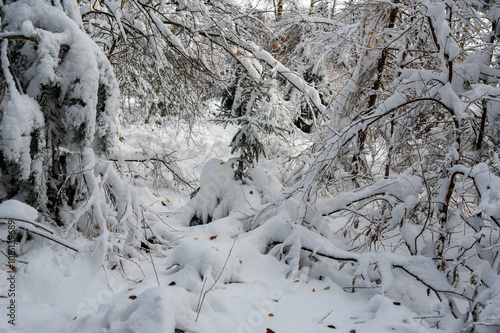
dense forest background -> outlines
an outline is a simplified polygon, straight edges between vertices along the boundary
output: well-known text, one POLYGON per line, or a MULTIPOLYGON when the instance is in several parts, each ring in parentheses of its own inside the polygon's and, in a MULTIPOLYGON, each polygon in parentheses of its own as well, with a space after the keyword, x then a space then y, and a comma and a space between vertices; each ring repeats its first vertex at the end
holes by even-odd
MULTIPOLYGON (((287 267, 285 277, 294 280, 301 276, 322 277, 341 269, 348 270, 353 286, 374 286, 385 296, 398 284, 408 283, 434 302, 432 313, 421 318, 428 329, 455 332, 497 332, 500 326, 500 46, 500 3, 487 0, 346 0, 266 0, 256 1, 218 0, 2 0, 0 42, 0 202, 2 222, 14 217, 18 223, 16 256, 24 256, 37 249, 32 240, 40 234, 71 251, 76 238, 99 246, 99 265, 110 272, 140 252, 166 256, 167 264, 184 270, 190 247, 145 208, 144 196, 128 169, 147 164, 156 170, 151 191, 165 207, 160 191, 172 191, 187 198, 173 224, 188 230, 229 222, 261 254, 276 258, 287 267), (231 131, 231 157, 206 161, 198 180, 187 170, 179 152, 167 147, 152 149, 142 146, 139 153, 131 154, 131 128, 138 124, 156 126, 187 138, 207 135, 202 124, 209 122, 231 131), (12 199, 32 207, 37 213, 32 218, 16 215, 12 199), (277 164, 272 177, 262 166, 273 157, 277 164)), ((197 295, 210 285, 232 281, 235 265, 201 265, 189 274, 200 275, 197 295)), ((172 318, 172 329, 183 330, 172 318)), ((0 244, 7 254, 7 240, 0 244)))

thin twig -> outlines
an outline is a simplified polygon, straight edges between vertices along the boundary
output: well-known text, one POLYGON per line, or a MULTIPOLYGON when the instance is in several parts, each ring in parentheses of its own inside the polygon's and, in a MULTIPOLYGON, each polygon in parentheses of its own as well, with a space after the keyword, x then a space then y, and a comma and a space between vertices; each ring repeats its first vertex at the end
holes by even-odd
POLYGON ((198 318, 201 311, 201 310, 206 294, 212 290, 215 286, 221 277, 222 274, 226 266, 228 261, 236 242, 237 238, 235 238, 227 256, 224 264, 221 270, 221 271, 211 287, 206 291, 203 294, 203 296, 199 305, 199 309, 197 306, 197 315, 195 320, 196 322, 198 318))
POLYGON ((37 232, 32 229, 27 228, 19 226, 18 228, 26 231, 31 232, 38 235, 50 240, 72 250, 76 252, 80 252, 75 248, 67 244, 65 244, 55 239, 41 233, 37 232))
MULTIPOLYGON (((198 302, 196 310, 197 313, 199 313, 200 306, 200 302, 202 297, 204 288, 207 280, 207 279, 205 276, 204 282, 201 289, 198 302)), ((197 321, 198 317, 198 315, 196 319, 197 321)))
POLYGON ((54 234, 54 231, 53 231, 47 227, 37 222, 27 220, 16 218, 6 218, 0 217, 0 223, 5 223, 4 220, 12 220, 27 223, 34 225, 34 226, 44 230, 51 234, 54 234))
POLYGON ((157 272, 153 258, 151 252, 151 245, 148 239, 147 240, 146 225, 146 221, 143 212, 143 220, 144 226, 145 240, 148 244, 149 249, 148 250, 147 252, 149 253, 151 261, 154 271, 158 286, 160 287, 160 284, 157 272))
POLYGON ((319 321, 322 322, 334 311, 332 309, 324 318, 319 321))

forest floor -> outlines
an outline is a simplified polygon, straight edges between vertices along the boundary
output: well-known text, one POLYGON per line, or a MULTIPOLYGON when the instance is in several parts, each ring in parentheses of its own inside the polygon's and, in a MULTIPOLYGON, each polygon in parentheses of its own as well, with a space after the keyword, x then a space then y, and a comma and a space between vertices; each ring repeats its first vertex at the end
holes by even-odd
MULTIPOLYGON (((197 186, 203 166, 214 157, 223 162, 231 157, 228 145, 235 128, 230 126, 225 129, 214 123, 200 125, 190 132, 180 127, 161 128, 155 125, 139 123, 122 129, 126 142, 122 149, 129 155, 155 152, 159 157, 174 152, 181 175, 190 185, 175 181, 166 169, 153 163, 127 163, 128 170, 121 170, 123 179, 134 185, 139 194, 146 220, 154 222, 154 230, 168 240, 150 252, 143 250, 131 250, 132 256, 123 258, 114 266, 101 265, 102 252, 95 242, 84 237, 69 237, 65 240, 82 250, 76 253, 55 243, 36 237, 29 244, 29 250, 19 257, 16 278, 16 326, 10 325, 7 319, 7 295, 0 295, 1 312, 0 331, 50 333, 68 332, 151 333, 189 332, 208 333, 254 332, 259 333, 322 333, 427 332, 434 331, 420 317, 433 315, 431 305, 411 286, 399 286, 396 280, 394 291, 382 295, 376 286, 370 284, 352 289, 353 268, 340 266, 337 262, 320 261, 301 269, 298 275, 291 276, 289 266, 275 256, 263 254, 265 248, 251 232, 244 232, 237 212, 208 224, 191 227, 183 216, 190 194, 197 186)), ((259 161, 257 167, 279 180, 284 172, 278 150, 266 159, 259 161)), ((0 291, 8 289, 8 269, 2 264, 0 271, 0 291)))

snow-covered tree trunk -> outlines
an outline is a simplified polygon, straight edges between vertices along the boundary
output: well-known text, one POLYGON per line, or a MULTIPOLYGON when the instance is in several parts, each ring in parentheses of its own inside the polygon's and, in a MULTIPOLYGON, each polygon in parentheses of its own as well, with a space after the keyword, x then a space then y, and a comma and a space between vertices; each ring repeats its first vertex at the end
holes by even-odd
MULTIPOLYGON (((88 236, 99 236, 105 248, 110 245, 110 232, 128 232, 127 223, 138 224, 139 209, 134 202, 132 190, 120 180, 106 158, 112 155, 118 139, 116 122, 119 104, 118 85, 110 63, 98 46, 83 32, 79 9, 75 1, 58 1, 20 0, 16 1, 5 1, 1 6, 1 69, 2 97, 0 107, 0 164, 4 188, 1 194, 3 200, 12 198, 29 203, 39 211, 47 223, 54 223, 70 232, 76 229, 88 236)), ((138 235, 133 231, 127 237, 137 243, 138 235)))

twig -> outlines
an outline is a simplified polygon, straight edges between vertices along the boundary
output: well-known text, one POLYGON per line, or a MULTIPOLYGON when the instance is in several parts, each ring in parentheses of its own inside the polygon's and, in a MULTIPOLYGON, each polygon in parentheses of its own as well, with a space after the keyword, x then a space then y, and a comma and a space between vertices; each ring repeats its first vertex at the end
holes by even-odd
POLYGON ((51 236, 45 235, 34 230, 32 229, 19 226, 18 228, 23 230, 28 231, 43 237, 61 245, 72 250, 76 252, 80 252, 75 248, 67 244, 62 243, 62 242, 50 237, 51 236))
MULTIPOLYGON (((180 181, 194 190, 194 187, 187 181, 180 177, 176 171, 171 167, 168 164, 163 158, 157 157, 146 157, 148 158, 140 159, 141 158, 133 159, 124 159, 123 162, 132 163, 146 163, 150 161, 152 161, 161 162, 174 176, 176 178, 180 181)), ((119 162, 119 160, 117 159, 108 159, 111 161, 115 162, 119 162)), ((164 156, 165 157, 169 155, 164 156)))
MULTIPOLYGON (((204 280, 204 282, 201 289, 198 302, 196 310, 197 314, 200 307, 200 303, 202 296, 203 292, 207 279, 206 277, 204 280)), ((199 316, 197 316, 196 321, 198 317, 199 316)))
POLYGON ((151 252, 151 245, 148 239, 147 238, 146 227, 146 223, 147 223, 144 216, 144 212, 143 215, 143 220, 144 226, 145 240, 148 244, 149 249, 148 250, 147 252, 149 253, 151 261, 154 271, 158 286, 160 287, 160 284, 157 272, 153 258, 151 252))
POLYGON ((322 322, 334 311, 332 309, 324 318, 319 321, 322 322))
POLYGON ((0 223, 6 223, 2 221, 5 220, 12 220, 27 223, 34 225, 34 226, 44 230, 51 234, 55 234, 54 233, 52 230, 45 226, 39 223, 32 221, 16 218, 6 218, 0 217, 0 223))
POLYGON ((204 293, 200 303, 199 308, 197 306, 197 316, 195 320, 196 322, 198 318, 201 311, 201 308, 203 304, 206 294, 212 290, 219 280, 226 266, 228 261, 236 242, 237 238, 235 238, 233 242, 232 246, 229 251, 228 255, 222 268, 221 271, 211 287, 204 293))
MULTIPOLYGON (((28 262, 20 260, 16 258, 16 262, 19 262, 27 265, 28 263, 28 262)), ((0 254, 1 252, 7 259, 8 257, 8 255, 4 253, 4 252, 0 250, 0 254)))

